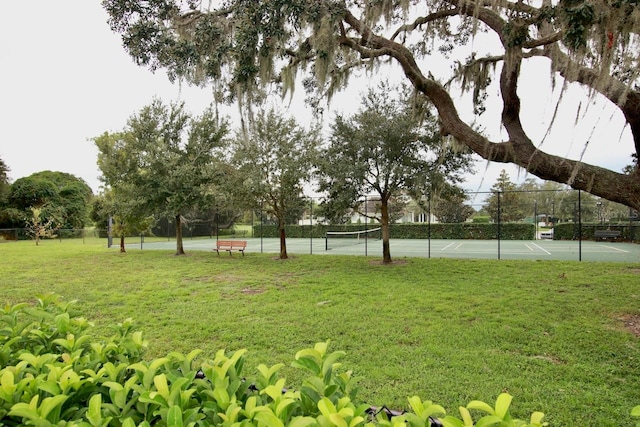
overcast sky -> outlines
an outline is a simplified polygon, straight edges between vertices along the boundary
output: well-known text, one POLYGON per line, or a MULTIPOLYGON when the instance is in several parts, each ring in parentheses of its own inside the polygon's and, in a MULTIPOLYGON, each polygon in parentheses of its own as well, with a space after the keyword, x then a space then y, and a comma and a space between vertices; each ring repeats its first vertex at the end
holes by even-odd
MULTIPOLYGON (((183 100, 190 111, 198 115, 211 101, 210 92, 206 89, 171 84, 162 72, 153 74, 145 68, 136 66, 122 48, 119 36, 111 32, 106 22, 107 18, 98 0, 34 0, 26 7, 24 2, 5 1, 0 19, 0 156, 10 168, 10 177, 13 181, 39 171, 50 170, 70 173, 85 180, 96 193, 100 189, 99 172, 96 163, 97 150, 90 139, 106 131, 117 131, 124 127, 128 118, 157 96, 167 102, 183 100)), ((589 140, 583 159, 618 171, 631 161, 632 144, 630 134, 617 110, 604 102, 587 106, 580 90, 565 92, 560 116, 553 131, 540 148, 553 154, 579 158, 589 140), (584 126, 576 128, 572 125, 577 117, 584 126)), ((554 96, 538 96, 550 87, 546 64, 526 70, 521 90, 526 118, 525 127, 540 142, 555 108, 554 96)), ((520 182, 527 176, 512 166, 479 162, 476 167, 477 173, 470 176, 463 186, 470 190, 488 190, 501 170, 505 167, 513 181, 520 182)), ((338 111, 347 112, 354 110, 353 100, 357 100, 357 93, 337 97, 331 106, 338 111)), ((492 137, 496 139, 504 138, 497 119, 483 122, 492 137)), ((310 120, 309 111, 303 111, 298 120, 310 120)), ((486 115, 500 116, 498 108, 486 115)), ((292 110, 300 112, 300 104, 292 110)))

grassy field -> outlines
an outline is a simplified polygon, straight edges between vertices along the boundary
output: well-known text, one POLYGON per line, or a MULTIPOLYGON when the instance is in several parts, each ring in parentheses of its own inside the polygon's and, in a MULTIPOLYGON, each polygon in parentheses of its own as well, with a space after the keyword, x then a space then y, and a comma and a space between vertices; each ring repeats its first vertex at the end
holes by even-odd
MULTIPOLYGON (((198 347, 212 357, 217 349, 249 349, 246 375, 252 375, 257 364, 289 363, 298 350, 329 339, 333 350, 346 350, 345 365, 362 379, 359 397, 367 403, 399 409, 407 407, 406 398, 414 394, 441 404, 451 412, 474 399, 492 402, 503 390, 513 395, 512 413, 522 418, 539 409, 553 426, 604 425, 633 425, 629 410, 640 402, 640 341, 631 329, 640 323, 640 268, 639 264, 399 258, 392 266, 381 266, 375 259, 353 256, 295 256, 286 261, 275 260, 272 254, 229 257, 194 251, 183 257, 175 257, 172 251, 130 251, 125 254, 104 247, 104 242, 60 241, 1 243, 2 270, 0 289, 5 303, 30 302, 43 292, 56 292, 68 300, 79 300, 78 309, 97 325, 97 333, 106 333, 106 326, 133 316, 150 342, 148 357, 156 357, 175 350, 185 353, 198 347)), ((296 388, 296 371, 287 369, 288 385, 296 388)))

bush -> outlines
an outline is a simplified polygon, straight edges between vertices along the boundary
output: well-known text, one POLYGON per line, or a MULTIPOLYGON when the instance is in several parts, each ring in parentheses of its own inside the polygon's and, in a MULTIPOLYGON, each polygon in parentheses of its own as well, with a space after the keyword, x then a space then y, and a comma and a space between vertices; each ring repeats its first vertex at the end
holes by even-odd
POLYGON ((131 321, 127 320, 115 326, 111 338, 96 338, 90 335, 91 323, 72 314, 72 303, 62 304, 54 294, 39 297, 35 307, 22 304, 5 307, 0 325, 0 356, 3 368, 0 372, 0 425, 75 426, 81 427, 114 426, 287 426, 291 427, 424 426, 436 425, 431 417, 438 416, 445 427, 474 426, 469 409, 487 413, 475 422, 479 425, 524 426, 541 426, 543 414, 535 412, 528 423, 510 418, 509 411, 511 395, 499 395, 494 408, 476 400, 459 409, 461 418, 446 416, 444 408, 414 396, 409 399, 410 412, 398 414, 376 409, 357 401, 351 372, 343 370, 339 361, 344 352, 328 352, 329 342, 319 343, 296 354, 292 366, 306 372, 308 376, 296 389, 288 387, 279 374, 282 364, 269 367, 260 364, 252 381, 243 377, 244 350, 228 353, 220 349, 212 359, 204 359, 196 364, 201 351, 195 350, 187 355, 172 352, 164 357, 147 361, 143 359, 146 343, 131 321))
MULTIPOLYGON (((425 223, 412 223, 408 224, 391 224, 390 229, 391 239, 427 239, 430 233, 431 239, 473 239, 490 240, 497 239, 497 224, 481 223, 456 223, 452 224, 434 223, 429 226, 425 223)), ((286 236, 292 238, 308 238, 311 234, 315 238, 324 238, 327 231, 360 231, 365 229, 365 225, 342 224, 344 225, 316 225, 312 227, 308 225, 291 225, 285 227, 286 236)), ((508 240, 533 240, 535 235, 535 225, 528 223, 503 223, 500 228, 501 239, 508 240)), ((279 236, 277 226, 271 225, 254 226, 254 236, 260 236, 261 231, 264 238, 275 238, 279 236)), ((376 228, 380 225, 372 225, 367 228, 376 228)))
POLYGON ((484 216, 476 216, 472 217, 472 222, 475 223, 490 223, 491 221, 491 217, 488 215, 484 216))
MULTIPOLYGON (((430 236, 433 239, 468 239, 491 240, 497 239, 498 229, 497 224, 467 223, 455 223, 451 224, 435 223, 428 227, 424 224, 395 224, 391 226, 390 233, 392 238, 401 239, 425 239, 430 236)), ((532 224, 520 223, 505 223, 500 225, 500 238, 504 240, 533 240, 535 233, 535 228, 532 224)))
MULTIPOLYGON (((323 225, 316 225, 312 226, 308 225, 286 225, 285 227, 286 237, 295 238, 308 238, 312 235, 315 238, 324 238, 327 230, 336 231, 354 231, 363 230, 365 226, 346 225, 342 225, 335 227, 336 228, 323 225)), ((278 238, 279 236, 278 225, 265 224, 261 225, 253 225, 253 236, 261 236, 267 238, 278 238)))

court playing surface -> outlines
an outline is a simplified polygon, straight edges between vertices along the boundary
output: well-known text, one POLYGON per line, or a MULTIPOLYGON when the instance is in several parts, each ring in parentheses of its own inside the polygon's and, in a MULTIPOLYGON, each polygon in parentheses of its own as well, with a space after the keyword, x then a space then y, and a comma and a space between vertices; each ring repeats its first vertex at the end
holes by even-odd
MULTIPOLYGON (((409 257, 456 258, 499 259, 563 260, 640 262, 640 244, 613 242, 537 240, 533 241, 493 240, 441 240, 391 239, 390 244, 391 258, 409 257)), ((326 250, 325 239, 287 238, 287 251, 289 255, 304 254, 364 255, 374 257, 382 257, 382 242, 378 240, 370 240, 340 244, 330 250, 326 250)), ((275 238, 243 238, 247 243, 246 253, 279 253, 279 240, 275 238)), ((148 250, 155 249, 170 250, 175 249, 175 239, 167 240, 147 238, 144 243, 131 237, 127 242, 127 249, 139 249, 148 250)), ((204 250, 211 251, 215 246, 215 238, 188 238, 183 240, 184 250, 204 250)), ((232 256, 242 256, 237 251, 232 256)), ((229 256, 227 252, 219 256, 229 256)))

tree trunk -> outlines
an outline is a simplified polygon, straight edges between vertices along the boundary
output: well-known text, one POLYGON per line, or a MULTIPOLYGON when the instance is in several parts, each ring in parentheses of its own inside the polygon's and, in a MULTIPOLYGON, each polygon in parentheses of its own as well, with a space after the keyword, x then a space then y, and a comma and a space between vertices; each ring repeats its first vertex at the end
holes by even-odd
POLYGON ((175 216, 176 236, 176 251, 175 255, 185 255, 184 249, 183 247, 182 230, 182 226, 181 215, 179 214, 175 216))
POLYGON ((383 256, 383 263, 388 264, 392 262, 390 251, 390 242, 389 219, 389 211, 388 202, 387 198, 383 197, 381 201, 381 230, 382 234, 383 256))
POLYGON ((288 256, 286 246, 286 237, 284 220, 283 219, 279 219, 279 226, 280 248, 280 259, 288 259, 288 256))
POLYGON ((125 247, 125 235, 123 232, 120 237, 120 253, 124 253, 126 252, 125 247))

